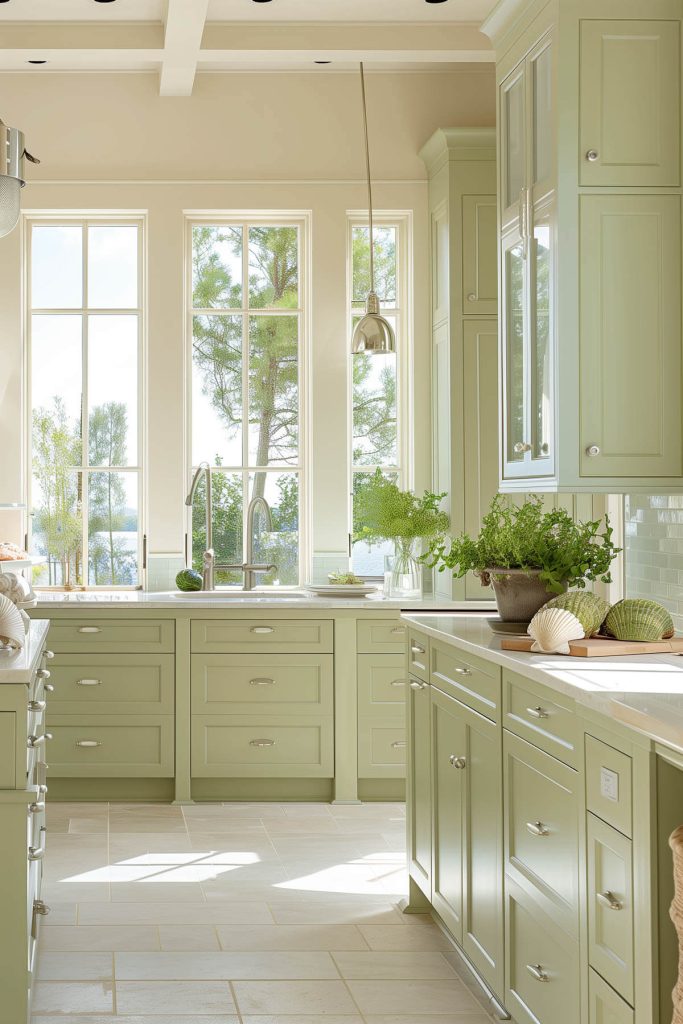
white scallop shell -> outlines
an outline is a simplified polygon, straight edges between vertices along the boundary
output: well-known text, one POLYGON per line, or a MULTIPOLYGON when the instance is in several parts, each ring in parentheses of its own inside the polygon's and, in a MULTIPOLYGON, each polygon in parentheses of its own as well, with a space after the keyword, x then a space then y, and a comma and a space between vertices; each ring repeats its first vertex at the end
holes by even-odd
POLYGON ((569 641, 584 638, 585 634, 584 627, 574 614, 564 609, 542 607, 530 622, 527 632, 534 640, 531 650, 535 652, 569 654, 569 641))
POLYGON ((15 604, 20 606, 32 601, 35 595, 29 582, 25 577, 12 571, 0 572, 0 594, 6 596, 15 604))
POLYGON ((17 650, 23 648, 25 641, 25 628, 19 609, 5 595, 0 595, 0 643, 17 650))

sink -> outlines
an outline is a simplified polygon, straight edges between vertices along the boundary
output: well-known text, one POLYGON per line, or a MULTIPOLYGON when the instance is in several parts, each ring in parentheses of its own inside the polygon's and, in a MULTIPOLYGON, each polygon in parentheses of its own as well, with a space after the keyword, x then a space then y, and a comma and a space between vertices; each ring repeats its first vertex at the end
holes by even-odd
POLYGON ((178 599, 184 599, 228 602, 238 600, 246 600, 258 602, 287 601, 307 600, 312 596, 302 591, 288 590, 275 588, 267 593, 260 591, 250 591, 224 588, 213 591, 175 591, 171 595, 178 599))

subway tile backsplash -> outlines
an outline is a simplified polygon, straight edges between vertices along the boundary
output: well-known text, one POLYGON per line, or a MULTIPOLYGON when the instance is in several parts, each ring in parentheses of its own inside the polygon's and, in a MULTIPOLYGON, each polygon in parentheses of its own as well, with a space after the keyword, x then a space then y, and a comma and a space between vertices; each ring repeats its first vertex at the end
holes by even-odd
POLYGON ((626 495, 624 507, 625 591, 627 597, 644 597, 657 600, 670 611, 677 631, 683 631, 683 495, 636 495, 626 495))

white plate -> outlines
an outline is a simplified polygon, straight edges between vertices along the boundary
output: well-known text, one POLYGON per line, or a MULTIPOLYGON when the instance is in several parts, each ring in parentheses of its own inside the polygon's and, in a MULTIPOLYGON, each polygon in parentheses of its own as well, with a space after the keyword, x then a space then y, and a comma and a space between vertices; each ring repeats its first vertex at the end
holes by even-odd
POLYGON ((345 584, 311 585, 306 585, 304 589, 321 597, 328 596, 363 597, 377 592, 378 588, 374 585, 360 584, 345 584))

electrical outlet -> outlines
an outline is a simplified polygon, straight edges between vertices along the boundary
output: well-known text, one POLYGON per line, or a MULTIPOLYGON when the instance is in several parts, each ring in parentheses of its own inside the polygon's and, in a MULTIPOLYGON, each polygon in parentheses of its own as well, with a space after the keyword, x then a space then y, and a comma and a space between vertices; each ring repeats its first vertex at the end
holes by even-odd
POLYGON ((600 776, 600 792, 602 797, 613 802, 618 802, 619 796, 619 774, 605 767, 601 767, 600 776))

